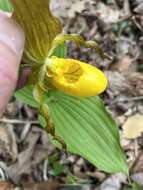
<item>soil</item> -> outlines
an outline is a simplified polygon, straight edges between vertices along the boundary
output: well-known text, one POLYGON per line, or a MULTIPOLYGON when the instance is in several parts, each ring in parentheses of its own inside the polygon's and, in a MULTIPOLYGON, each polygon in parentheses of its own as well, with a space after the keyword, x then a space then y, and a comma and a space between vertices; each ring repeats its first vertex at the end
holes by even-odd
MULTIPOLYGON (((126 154, 128 163, 130 168, 131 178, 136 181, 139 185, 143 185, 143 138, 142 134, 143 130, 143 43, 143 0, 78 0, 62 1, 64 0, 52 0, 51 8, 56 16, 60 18, 64 28, 64 33, 76 33, 81 35, 88 40, 96 40, 102 48, 111 58, 110 60, 104 60, 93 50, 82 47, 78 47, 72 43, 69 43, 68 57, 78 59, 97 66, 104 71, 108 78, 109 82, 109 86, 105 93, 101 96, 106 106, 115 119, 118 124, 120 132, 122 146, 126 154), (134 137, 131 136, 129 132, 131 129, 134 124, 134 137)), ((100 171, 94 166, 82 158, 78 156, 70 154, 66 154, 53 146, 50 142, 45 131, 39 127, 37 120, 37 112, 33 109, 25 105, 13 98, 7 107, 7 109, 1 121, 0 136, 0 178, 0 189, 6 189, 13 190, 17 188, 25 190, 37 190, 73 189, 77 190, 81 188, 99 190, 125 190, 125 187, 128 187, 128 179, 122 174, 116 174, 110 175, 104 172, 100 171), (49 159, 53 160, 50 163, 49 159)))

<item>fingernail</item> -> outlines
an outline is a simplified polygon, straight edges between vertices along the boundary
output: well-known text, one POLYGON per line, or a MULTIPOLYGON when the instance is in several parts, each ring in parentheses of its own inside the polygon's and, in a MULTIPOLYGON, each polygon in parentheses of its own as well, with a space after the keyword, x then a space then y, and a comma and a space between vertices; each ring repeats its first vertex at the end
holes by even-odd
POLYGON ((7 12, 0 10, 0 17, 11 17, 12 15, 12 13, 8 12, 7 12))
POLYGON ((14 21, 10 18, 9 17, 8 15, 1 13, 0 14, 0 42, 1 42, 7 45, 17 56, 21 56, 22 53, 24 48, 24 42, 25 40, 24 33, 18 24, 14 23, 16 22, 14 21))

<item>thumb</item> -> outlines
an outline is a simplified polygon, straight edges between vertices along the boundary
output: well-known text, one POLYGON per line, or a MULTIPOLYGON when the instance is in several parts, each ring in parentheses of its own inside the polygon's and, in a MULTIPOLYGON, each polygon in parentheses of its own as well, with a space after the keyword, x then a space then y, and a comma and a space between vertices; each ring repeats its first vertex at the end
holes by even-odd
POLYGON ((24 34, 20 27, 11 19, 7 16, 4 14, 0 12, 0 116, 1 116, 16 86, 18 75, 18 70, 23 51, 24 47, 24 34))

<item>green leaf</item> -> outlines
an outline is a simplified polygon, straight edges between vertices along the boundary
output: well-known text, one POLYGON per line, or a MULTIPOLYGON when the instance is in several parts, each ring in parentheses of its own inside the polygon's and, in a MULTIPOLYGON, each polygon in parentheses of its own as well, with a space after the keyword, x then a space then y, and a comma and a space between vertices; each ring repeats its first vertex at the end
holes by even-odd
POLYGON ((45 128, 46 128, 47 124, 46 120, 45 119, 42 115, 39 114, 38 117, 39 122, 42 127, 45 128))
POLYGON ((60 58, 66 58, 67 56, 67 47, 66 43, 64 43, 60 45, 54 50, 53 56, 56 56, 60 58))
POLYGON ((133 187, 126 187, 122 190, 142 190, 143 188, 143 186, 142 186, 135 182, 133 182, 131 186, 133 187))
POLYGON ((62 27, 60 21, 55 17, 53 15, 50 10, 50 0, 11 0, 12 3, 14 7, 14 14, 13 16, 16 21, 20 24, 24 31, 26 36, 26 42, 24 56, 24 61, 28 63, 32 61, 36 63, 43 63, 48 54, 49 49, 51 48, 51 44, 53 40, 57 34, 61 33, 62 29, 62 27))
POLYGON ((33 95, 33 87, 31 86, 28 86, 24 87, 25 88, 19 90, 15 92, 15 97, 20 101, 21 101, 26 104, 32 107, 38 108, 38 105, 36 101, 34 100, 33 95))
MULTIPOLYGON (((64 140, 67 145, 68 151, 79 155, 83 157, 93 164, 102 170, 110 173, 121 172, 128 174, 128 170, 124 154, 120 145, 119 138, 119 134, 118 129, 115 123, 109 114, 106 110, 104 105, 99 97, 79 98, 67 95, 61 92, 57 91, 51 91, 46 100, 49 106, 51 114, 56 130, 56 134, 64 140)), ((37 106, 36 102, 33 100, 32 93, 32 87, 25 87, 24 90, 20 90, 18 94, 16 92, 16 97, 25 103, 29 104, 31 106, 37 106)), ((56 141, 54 144, 58 144, 56 141)))
POLYGON ((48 99, 48 103, 53 121, 55 125, 57 135, 58 135, 64 140, 67 145, 69 151, 73 153, 77 154, 83 157, 88 160, 102 170, 113 173, 116 172, 123 172, 128 175, 128 170, 125 158, 119 142, 119 134, 118 129, 115 123, 111 117, 105 109, 104 105, 99 97, 81 98, 74 97, 61 93, 63 92, 54 91, 50 93, 50 98, 48 99))
POLYGON ((58 162, 54 162, 53 165, 53 170, 52 171, 54 176, 58 176, 59 175, 63 172, 64 168, 64 166, 58 162))
POLYGON ((9 0, 0 0, 0 10, 8 12, 12 12, 13 10, 13 8, 9 0))
POLYGON ((49 155, 48 158, 49 164, 52 165, 52 164, 60 159, 59 155, 56 153, 55 154, 49 155))

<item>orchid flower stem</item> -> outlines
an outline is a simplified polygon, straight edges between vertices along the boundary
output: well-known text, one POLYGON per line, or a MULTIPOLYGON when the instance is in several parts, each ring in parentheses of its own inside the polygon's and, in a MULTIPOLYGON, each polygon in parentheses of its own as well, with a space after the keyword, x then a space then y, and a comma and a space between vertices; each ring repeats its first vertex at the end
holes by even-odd
POLYGON ((39 105, 39 111, 40 115, 42 115, 45 119, 47 123, 46 129, 48 133, 52 135, 53 139, 53 140, 57 140, 61 145, 63 150, 67 151, 65 150, 67 149, 66 146, 65 142, 60 138, 60 137, 56 135, 55 131, 55 127, 51 118, 51 116, 48 104, 45 101, 45 96, 44 98, 45 93, 44 89, 41 86, 40 82, 34 86, 33 95, 33 96, 39 105))

